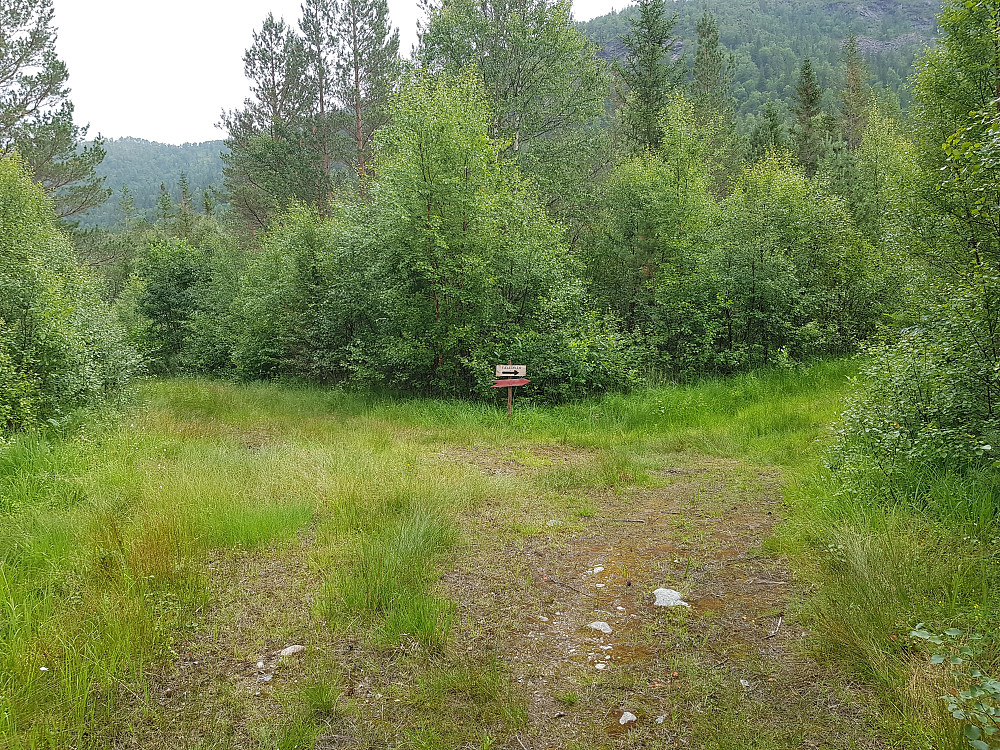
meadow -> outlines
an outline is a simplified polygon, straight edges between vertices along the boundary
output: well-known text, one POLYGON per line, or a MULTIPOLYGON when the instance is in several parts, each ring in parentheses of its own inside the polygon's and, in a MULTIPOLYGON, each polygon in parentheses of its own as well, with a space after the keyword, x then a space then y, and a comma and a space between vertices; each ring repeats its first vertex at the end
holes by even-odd
MULTIPOLYGON (((60 431, 18 437, 0 448, 0 664, 0 743, 3 747, 520 748, 673 747, 961 747, 960 728, 937 698, 954 678, 928 664, 928 651, 908 635, 917 622, 989 633, 997 611, 995 546, 964 510, 947 517, 915 503, 875 504, 838 484, 822 466, 855 364, 835 360, 801 368, 656 388, 556 407, 519 404, 509 420, 503 404, 405 400, 319 388, 182 379, 146 381, 125 410, 91 412, 60 431), (652 591, 662 586, 679 590, 691 607, 654 608, 652 591), (610 635, 588 627, 607 621, 610 635)), ((975 494, 943 477, 934 497, 975 494)))

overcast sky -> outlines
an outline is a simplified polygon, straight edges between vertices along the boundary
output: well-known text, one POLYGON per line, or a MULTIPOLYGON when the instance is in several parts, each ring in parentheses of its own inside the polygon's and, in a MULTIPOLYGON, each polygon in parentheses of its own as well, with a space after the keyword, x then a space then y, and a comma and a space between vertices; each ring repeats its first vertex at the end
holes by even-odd
MULTIPOLYGON (((57 52, 68 65, 77 123, 90 125, 90 137, 99 133, 110 138, 131 136, 169 143, 197 142, 223 138, 225 134, 216 127, 221 110, 239 107, 249 91, 242 67, 242 55, 251 42, 251 36, 270 10, 291 22, 298 20, 301 0, 78 0, 55 0, 55 23, 58 29, 57 52)), ((401 50, 407 55, 416 39, 417 8, 415 0, 388 0, 391 15, 401 34, 401 50)), ((631 0, 575 0, 574 13, 577 20, 585 20, 631 4, 631 0)))

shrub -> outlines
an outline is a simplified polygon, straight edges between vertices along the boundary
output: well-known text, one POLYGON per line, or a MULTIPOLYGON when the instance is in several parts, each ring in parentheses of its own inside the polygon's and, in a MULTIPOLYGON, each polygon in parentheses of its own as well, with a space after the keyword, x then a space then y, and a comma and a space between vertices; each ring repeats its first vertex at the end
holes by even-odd
POLYGON ((42 420, 57 420, 73 408, 99 400, 128 384, 138 369, 139 360, 112 311, 102 300, 94 279, 76 264, 71 246, 56 227, 52 205, 16 156, 0 159, 0 432, 24 428, 42 420))

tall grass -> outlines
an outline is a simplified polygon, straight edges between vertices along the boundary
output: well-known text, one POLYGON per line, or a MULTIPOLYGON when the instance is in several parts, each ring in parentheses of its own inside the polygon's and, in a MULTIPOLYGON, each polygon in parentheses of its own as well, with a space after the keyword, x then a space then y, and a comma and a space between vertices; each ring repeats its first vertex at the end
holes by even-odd
MULTIPOLYGON (((132 412, 89 422, 76 434, 64 437, 26 436, 0 448, 0 736, 9 747, 107 747, 122 739, 121 701, 144 703, 146 669, 169 654, 192 610, 207 601, 207 560, 218 549, 266 550, 310 537, 314 562, 326 573, 319 614, 389 643, 406 635, 436 648, 446 641, 453 608, 433 587, 441 560, 458 539, 454 515, 480 502, 509 497, 509 481, 433 455, 451 447, 519 448, 543 443, 593 450, 595 459, 575 470, 542 474, 553 488, 580 486, 615 487, 624 481, 643 482, 671 453, 694 452, 798 468, 816 460, 853 366, 830 361, 805 370, 766 373, 685 385, 664 384, 645 392, 551 408, 524 404, 509 420, 501 404, 473 404, 427 400, 408 401, 319 389, 182 380, 149 383, 132 412)), ((503 702, 500 677, 427 693, 488 690, 492 700, 503 702)), ((509 706, 509 722, 521 721, 509 706)))

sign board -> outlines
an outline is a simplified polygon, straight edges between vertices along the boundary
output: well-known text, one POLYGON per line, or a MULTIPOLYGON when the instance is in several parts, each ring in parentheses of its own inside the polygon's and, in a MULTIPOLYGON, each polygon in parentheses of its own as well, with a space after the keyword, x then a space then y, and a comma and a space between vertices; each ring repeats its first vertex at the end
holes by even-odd
POLYGON ((497 378, 508 377, 516 377, 523 378, 526 374, 527 369, 526 365, 511 365, 497 365, 495 372, 497 378))
POLYGON ((532 381, 522 378, 517 379, 503 379, 493 380, 494 384, 490 387, 495 388, 501 388, 527 385, 532 381))

